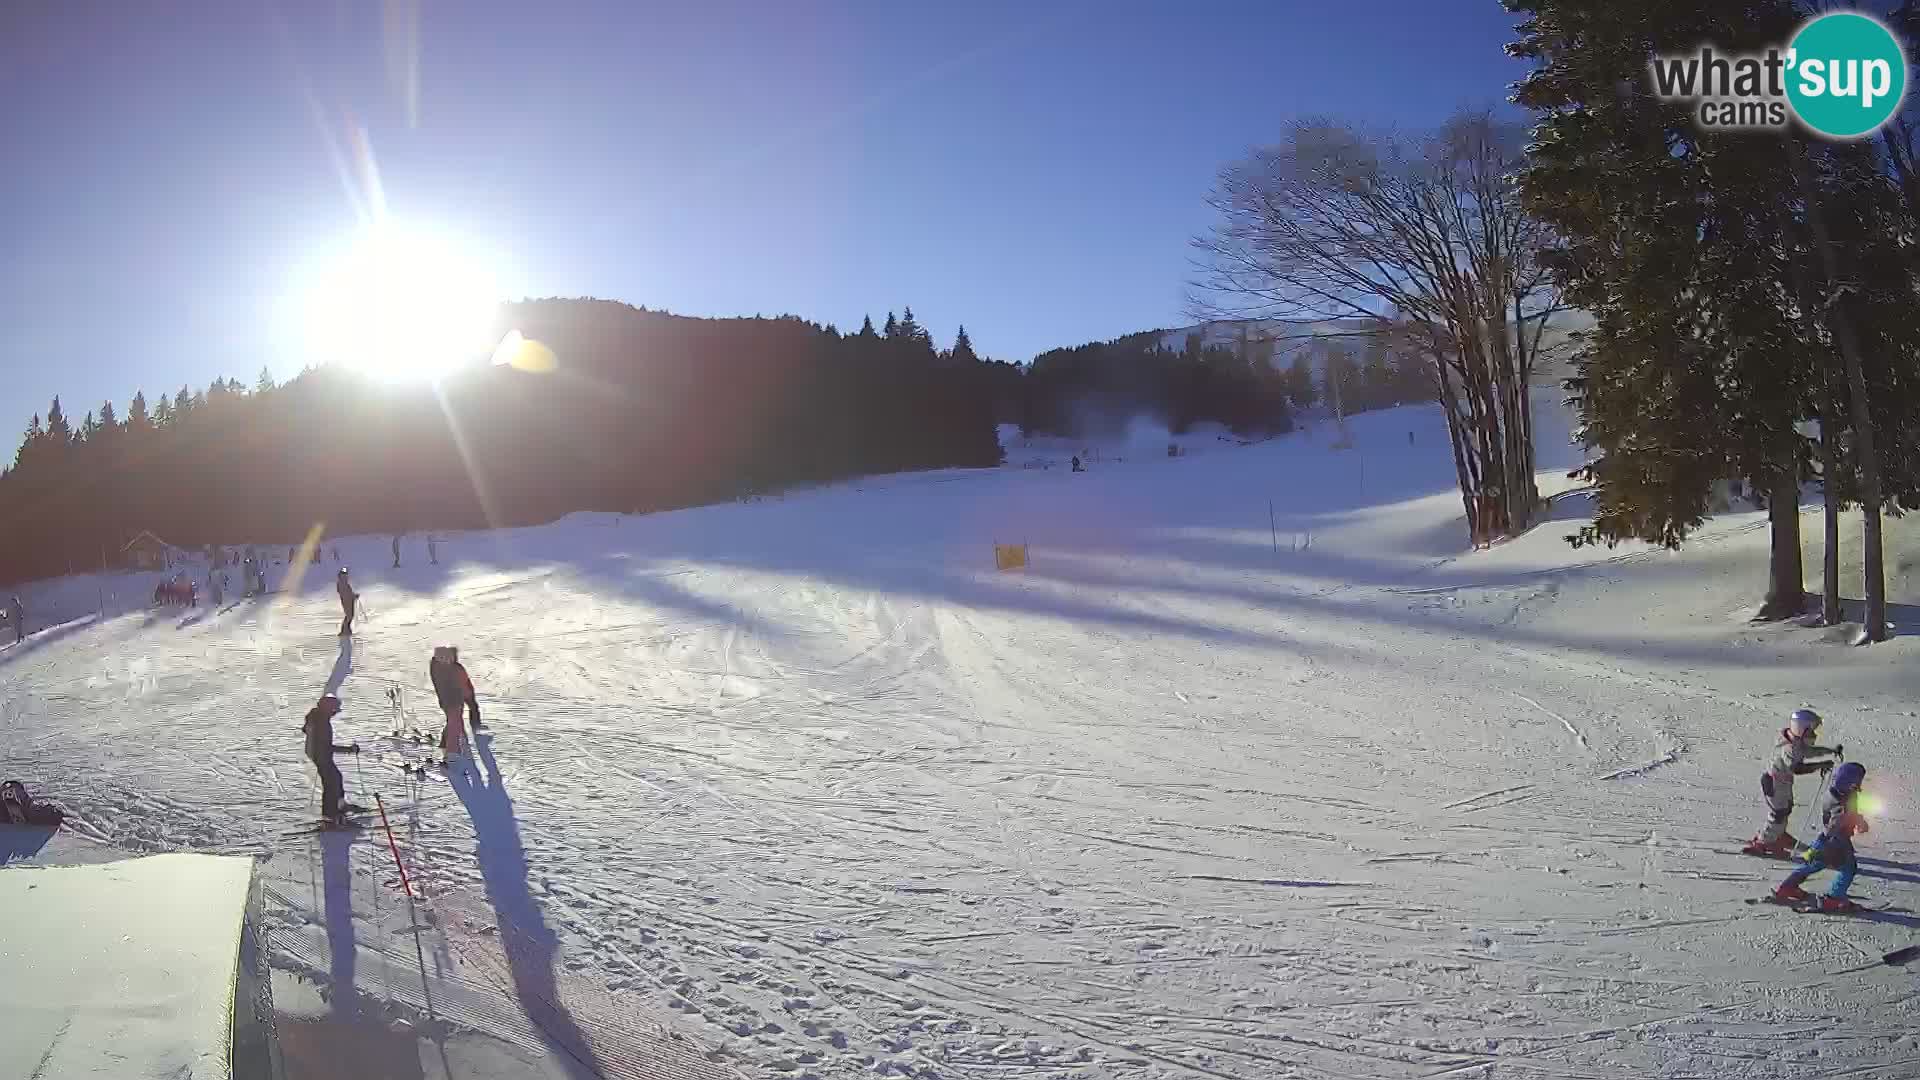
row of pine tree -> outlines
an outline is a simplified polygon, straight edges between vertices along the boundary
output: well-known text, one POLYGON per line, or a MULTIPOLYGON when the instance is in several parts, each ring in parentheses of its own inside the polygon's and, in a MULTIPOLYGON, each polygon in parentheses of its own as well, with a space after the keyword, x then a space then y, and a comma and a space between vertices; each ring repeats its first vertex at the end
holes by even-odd
POLYGON ((185 387, 152 405, 136 391, 122 420, 110 400, 73 425, 60 399, 30 421, 12 467, 0 475, 0 499, 12 512, 0 545, 0 578, 16 580, 119 563, 124 544, 144 530, 181 545, 296 542, 316 526, 330 534, 531 524, 578 510, 650 511, 701 504, 863 474, 999 462, 998 423, 1018 423, 1029 432, 1092 436, 1144 414, 1181 433, 1197 422, 1220 423, 1248 436, 1284 432, 1338 382, 1348 412, 1399 404, 1431 395, 1418 368, 1375 348, 1362 359, 1330 349, 1318 380, 1305 355, 1276 365, 1271 343, 1205 347, 1196 333, 1178 350, 1159 348, 1150 335, 1047 352, 1025 367, 979 358, 963 326, 950 349, 938 349, 910 310, 849 334, 794 318, 692 319, 598 300, 546 300, 512 306, 501 320, 554 350, 560 367, 547 375, 496 367, 467 373, 436 389, 381 387, 334 368, 310 369, 281 386, 263 369, 252 387, 221 377, 202 392, 185 387))
MULTIPOLYGON (((1920 508, 1920 134, 1912 115, 1898 115, 1871 138, 1831 142, 1799 131, 1759 132, 1703 129, 1688 103, 1657 98, 1647 76, 1652 58, 1697 50, 1704 41, 1732 56, 1786 43, 1820 5, 1782 0, 1505 0, 1524 19, 1511 52, 1536 64, 1515 98, 1539 117, 1520 182, 1527 205, 1560 239, 1552 267, 1569 300, 1597 320, 1576 360, 1573 388, 1593 457, 1584 474, 1597 486, 1598 519, 1575 539, 1605 543, 1633 537, 1677 546, 1704 519, 1713 482, 1728 475, 1749 478, 1770 510, 1774 536, 1764 615, 1785 618, 1804 609, 1799 503, 1804 486, 1818 482, 1826 497, 1823 618, 1842 619, 1838 514, 1851 505, 1862 509, 1867 636, 1886 634, 1880 515, 1920 508)), ((1892 23, 1909 41, 1920 27, 1920 9, 1902 3, 1892 23)))
POLYGON ((0 474, 0 502, 9 513, 0 541, 0 579, 16 581, 119 563, 124 544, 144 530, 181 545, 296 542, 317 525, 326 535, 534 524, 577 510, 642 512, 690 506, 868 473, 998 463, 996 418, 1018 369, 980 360, 963 329, 951 349, 938 350, 910 312, 850 334, 795 318, 693 319, 598 300, 544 300, 509 306, 502 321, 552 349, 561 366, 544 375, 499 365, 464 372, 437 387, 384 387, 333 366, 309 370, 279 386, 265 371, 251 389, 223 377, 201 392, 184 388, 152 405, 136 392, 123 420, 109 401, 74 426, 60 400, 31 422, 11 468, 0 474))

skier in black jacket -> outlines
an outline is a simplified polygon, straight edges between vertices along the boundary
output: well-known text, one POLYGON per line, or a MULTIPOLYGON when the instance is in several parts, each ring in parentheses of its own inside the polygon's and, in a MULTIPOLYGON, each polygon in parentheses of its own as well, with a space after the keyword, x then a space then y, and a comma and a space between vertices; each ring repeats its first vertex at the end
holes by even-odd
POLYGON ((340 711, 341 704, 337 696, 329 694, 322 697, 313 709, 306 714, 304 726, 306 754, 316 767, 322 786, 322 818, 336 824, 344 818, 343 795, 343 777, 332 755, 342 752, 359 753, 358 744, 340 745, 333 743, 332 717, 340 711))
POLYGON ((353 590, 350 582, 348 568, 341 566, 336 577, 336 588, 343 610, 343 620, 338 636, 348 636, 352 634, 352 626, 358 593, 353 590))

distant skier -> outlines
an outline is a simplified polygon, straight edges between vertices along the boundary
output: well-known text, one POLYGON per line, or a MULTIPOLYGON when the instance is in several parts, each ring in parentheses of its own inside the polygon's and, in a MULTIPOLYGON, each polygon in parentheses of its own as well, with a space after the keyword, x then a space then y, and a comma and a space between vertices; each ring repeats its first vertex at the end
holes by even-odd
POLYGON ((323 560, 323 556, 322 549, 316 544, 312 550, 311 565, 320 565, 323 560))
POLYGON ((464 666, 459 661, 456 647, 443 646, 435 648, 429 667, 430 679, 445 717, 441 746, 444 752, 450 755, 466 753, 466 733, 462 718, 462 710, 470 710, 474 728, 481 728, 480 714, 473 685, 464 666))
POLYGON ((401 568, 400 534, 395 534, 392 539, 393 568, 401 568))
POLYGON ((331 553, 332 557, 336 564, 341 563, 340 554, 337 546, 332 546, 331 553))
POLYGON ((1076 455, 1071 458, 1071 472, 1080 472, 1084 471, 1083 465, 1080 457, 1076 455))
POLYGON ((222 606, 224 601, 223 584, 224 572, 219 570, 212 570, 209 574, 209 587, 210 605, 216 609, 222 606))
POLYGON ((427 541, 427 545, 430 556, 430 564, 434 565, 438 565, 437 556, 437 540, 430 536, 427 541))
POLYGON ((1832 784, 1821 807, 1822 831, 1805 854, 1805 861, 1790 874, 1774 892, 1774 901, 1785 904, 1802 904, 1813 898, 1799 886, 1809 877, 1825 869, 1838 870, 1837 876, 1818 905, 1821 912, 1843 912, 1859 911, 1859 905, 1847 898, 1847 892, 1858 871, 1852 836, 1869 832, 1869 824, 1858 807, 1866 770, 1859 762, 1846 762, 1834 771, 1832 784))
POLYGON ((17 594, 13 594, 10 598, 7 608, 7 618, 11 622, 16 635, 16 645, 24 640, 25 632, 25 624, 24 609, 21 601, 17 594))
POLYGON ((343 620, 338 635, 343 637, 352 635, 352 624, 356 609, 358 595, 351 586, 348 567, 342 566, 336 576, 336 590, 343 608, 343 620))
POLYGON ((332 719, 340 710, 342 704, 335 695, 329 694, 322 697, 313 709, 306 714, 304 726, 306 754, 316 767, 322 786, 322 819, 331 824, 341 824, 348 808, 344 803, 343 777, 332 756, 336 753, 359 753, 358 744, 338 745, 333 742, 332 719))
POLYGON ((1769 811, 1768 822, 1761 832, 1742 849, 1745 854, 1782 857, 1791 853, 1799 842, 1787 832, 1794 805, 1795 776, 1817 772, 1824 776, 1833 770, 1834 761, 1808 762, 1808 756, 1838 756, 1844 747, 1826 748, 1813 743, 1823 720, 1812 708, 1800 708, 1793 713, 1788 725, 1781 733, 1780 742, 1767 770, 1760 778, 1760 787, 1769 811))

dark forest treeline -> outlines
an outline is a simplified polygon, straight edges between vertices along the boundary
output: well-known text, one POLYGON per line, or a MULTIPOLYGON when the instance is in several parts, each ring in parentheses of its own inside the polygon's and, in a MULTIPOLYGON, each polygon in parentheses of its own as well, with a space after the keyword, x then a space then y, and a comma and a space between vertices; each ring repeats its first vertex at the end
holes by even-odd
POLYGON ((1135 416, 1150 416, 1164 423, 1172 433, 1181 434, 1197 422, 1218 422, 1247 435, 1281 433, 1292 429, 1291 381, 1287 372, 1274 369, 1265 356, 1241 354, 1225 347, 1202 347, 1198 334, 1190 337, 1185 350, 1165 349, 1149 335, 1135 335, 1113 341, 1051 350, 1036 357, 1024 373, 1019 420, 1024 432, 1093 437, 1118 433, 1135 416))
POLYGON ((276 386, 264 371, 252 389, 224 379, 201 393, 183 389, 152 406, 137 394, 123 420, 108 403, 77 425, 57 406, 30 426, 13 468, 0 476, 0 580, 15 581, 101 566, 143 529, 179 545, 300 541, 316 523, 329 535, 535 524, 575 511, 656 511, 866 473, 999 463, 995 410, 1004 409, 1019 369, 977 358, 963 331, 952 350, 938 351, 911 315, 849 335, 795 318, 695 319, 594 300, 542 300, 509 306, 502 320, 558 357, 558 369, 540 374, 502 365, 460 372, 437 387, 393 388, 329 366, 276 386))
POLYGON ((1317 404, 1330 403, 1337 380, 1342 410, 1353 413, 1434 399, 1431 373, 1418 359, 1404 360, 1383 344, 1371 341, 1354 348, 1340 342, 1319 341, 1294 345, 1290 361, 1277 363, 1274 340, 1243 340, 1227 344, 1207 344, 1202 332, 1188 332, 1180 350, 1163 346, 1165 332, 1153 331, 1106 342, 1053 350, 1036 357, 1022 378, 1019 420, 1025 432, 1088 437, 1114 433, 1135 416, 1153 416, 1176 435, 1201 422, 1218 422, 1243 435, 1272 435, 1292 430, 1295 417, 1317 404))

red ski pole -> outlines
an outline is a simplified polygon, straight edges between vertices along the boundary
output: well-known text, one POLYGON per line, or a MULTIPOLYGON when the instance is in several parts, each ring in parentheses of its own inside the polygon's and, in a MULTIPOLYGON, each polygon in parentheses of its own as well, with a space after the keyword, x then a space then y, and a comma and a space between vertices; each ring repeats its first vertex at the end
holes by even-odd
POLYGON ((411 891, 409 880, 397 848, 380 795, 376 791, 375 796, 383 827, 389 842, 389 848, 398 870, 403 889, 410 900, 416 899, 411 891))

